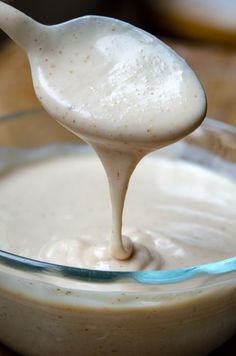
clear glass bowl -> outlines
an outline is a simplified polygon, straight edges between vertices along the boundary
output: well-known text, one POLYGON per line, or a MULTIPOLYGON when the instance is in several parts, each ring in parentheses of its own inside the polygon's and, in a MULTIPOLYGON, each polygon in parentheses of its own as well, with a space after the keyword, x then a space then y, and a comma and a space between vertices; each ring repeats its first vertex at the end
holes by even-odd
MULTIPOLYGON (((59 355, 109 355, 113 353, 117 355, 204 355, 215 349, 236 332, 236 257, 198 266, 191 266, 177 270, 132 272, 112 272, 88 270, 46 263, 15 255, 5 251, 0 251, 0 341, 21 354, 46 356, 55 353, 59 355), (119 281, 124 282, 125 288, 120 290, 119 281)), ((0 118, 0 168, 19 164, 21 157, 37 147, 42 147, 52 143, 73 143, 81 145, 81 141, 56 123, 42 109, 38 109, 0 118)), ((232 180, 236 180, 236 129, 208 118, 201 127, 181 142, 162 150, 161 155, 188 161, 224 175, 232 180)))

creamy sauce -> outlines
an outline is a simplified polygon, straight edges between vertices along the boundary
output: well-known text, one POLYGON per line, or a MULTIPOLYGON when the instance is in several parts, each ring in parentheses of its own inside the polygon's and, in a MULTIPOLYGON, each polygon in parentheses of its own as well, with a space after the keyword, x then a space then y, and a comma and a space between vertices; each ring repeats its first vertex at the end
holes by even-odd
MULTIPOLYGON (((176 141, 196 128, 201 122, 205 114, 206 104, 204 92, 194 73, 180 57, 155 37, 131 25, 114 19, 92 16, 85 17, 63 24, 50 27, 41 25, 26 17, 22 20, 22 14, 11 10, 7 5, 2 5, 6 15, 2 28, 27 50, 31 66, 34 85, 37 94, 43 105, 60 123, 93 146, 103 163, 109 182, 112 211, 112 234, 109 245, 112 257, 122 261, 144 253, 146 258, 151 261, 153 256, 149 250, 139 251, 139 246, 133 244, 129 237, 122 235, 122 216, 125 197, 130 177, 138 162, 149 152, 176 141), (18 25, 12 30, 13 18, 18 25)), ((160 267, 160 258, 157 259, 155 267, 160 267)))
POLYGON ((231 257, 236 255, 236 187, 235 183, 220 175, 189 163, 179 160, 160 157, 156 154, 145 159, 134 174, 127 198, 124 220, 124 234, 130 236, 134 245, 134 253, 132 258, 125 261, 121 261, 111 258, 108 244, 110 227, 107 223, 110 219, 109 193, 105 180, 105 175, 101 165, 94 154, 85 153, 81 150, 76 153, 41 160, 30 164, 23 163, 19 168, 4 174, 0 180, 1 243, 0 248, 21 255, 44 261, 71 266, 107 270, 141 270, 158 268, 161 259, 161 269, 170 269, 211 262, 231 257))
MULTIPOLYGON (((112 237, 110 241, 111 255, 117 259, 124 260, 137 254, 138 246, 132 246, 131 240, 124 235, 122 240, 122 217, 125 195, 131 174, 142 157, 152 150, 172 142, 189 132, 201 122, 205 111, 205 96, 200 84, 193 73, 182 59, 154 37, 128 24, 109 19, 92 17, 81 19, 80 27, 71 25, 65 36, 65 26, 58 27, 54 33, 56 46, 43 42, 40 53, 30 52, 30 58, 35 88, 44 106, 58 121, 88 142, 95 148, 105 168, 109 182, 112 207, 112 237)), ((147 259, 151 259, 151 254, 148 250, 139 252, 144 253, 147 259)))
MULTIPOLYGON (((97 152, 105 168, 109 182, 113 216, 112 227, 108 226, 110 211, 108 200, 108 188, 105 184, 104 173, 94 156, 60 156, 16 167, 2 173, 0 181, 1 248, 19 255, 72 266, 112 270, 166 269, 210 262, 235 255, 235 224, 236 188, 234 183, 219 175, 188 163, 169 159, 146 159, 135 173, 127 201, 124 223, 125 236, 121 236, 123 204, 130 177, 137 164, 147 153, 176 141, 200 125, 205 113, 205 96, 197 78, 182 59, 154 37, 125 23, 111 19, 87 17, 54 27, 42 26, 5 4, 0 3, 1 27, 19 44, 27 50, 31 65, 35 89, 43 105, 60 123, 92 145, 97 152)), ((124 282, 107 284, 85 283, 61 277, 55 278, 45 272, 41 275, 10 269, 4 266, 0 272, 1 288, 0 339, 21 353, 49 356, 53 353, 60 355, 77 355, 82 352, 86 356, 112 354, 153 355, 160 354, 168 356, 177 352, 182 355, 202 355, 211 351, 235 332, 235 285, 228 283, 204 290, 204 283, 209 287, 209 281, 204 277, 200 288, 177 293, 173 284, 170 293, 158 293, 163 286, 124 282)), ((191 288, 192 280, 186 285, 191 288)))

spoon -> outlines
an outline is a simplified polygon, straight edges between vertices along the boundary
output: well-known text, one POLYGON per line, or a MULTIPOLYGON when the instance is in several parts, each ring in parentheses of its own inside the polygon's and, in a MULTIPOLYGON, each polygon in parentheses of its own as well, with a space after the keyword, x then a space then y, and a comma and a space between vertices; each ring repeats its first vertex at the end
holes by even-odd
POLYGON ((122 260, 128 259, 133 253, 130 238, 122 236, 122 216, 125 197, 130 177, 137 164, 147 153, 176 141, 193 131, 203 120, 206 110, 206 101, 204 92, 196 76, 183 59, 155 37, 127 23, 115 19, 97 16, 86 16, 57 25, 49 26, 43 25, 7 4, 0 2, 0 28, 8 34, 14 41, 26 51, 30 63, 35 91, 44 108, 61 124, 93 146, 102 161, 108 177, 112 205, 113 227, 110 248, 112 256, 122 260))

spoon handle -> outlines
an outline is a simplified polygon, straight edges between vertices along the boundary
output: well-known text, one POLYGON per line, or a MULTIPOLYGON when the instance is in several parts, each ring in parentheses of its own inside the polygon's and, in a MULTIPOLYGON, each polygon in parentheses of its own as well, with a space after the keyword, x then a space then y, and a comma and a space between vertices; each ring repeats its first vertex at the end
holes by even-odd
POLYGON ((27 50, 27 49, 32 42, 32 36, 38 32, 39 27, 43 26, 25 14, 11 6, 1 1, 0 2, 0 28, 18 45, 23 48, 27 50))

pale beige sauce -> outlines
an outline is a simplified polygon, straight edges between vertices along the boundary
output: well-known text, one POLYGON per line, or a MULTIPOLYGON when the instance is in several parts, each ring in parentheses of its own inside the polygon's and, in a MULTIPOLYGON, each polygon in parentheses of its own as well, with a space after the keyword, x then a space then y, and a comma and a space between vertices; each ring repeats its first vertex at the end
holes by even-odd
POLYGON ((226 178, 202 168, 183 161, 152 157, 145 159, 134 173, 127 199, 124 217, 124 234, 130 236, 134 245, 134 257, 124 262, 111 258, 108 244, 110 227, 108 223, 110 219, 109 193, 102 167, 94 154, 72 154, 40 161, 29 165, 25 164, 2 177, 0 181, 1 243, 0 248, 21 255, 49 262, 72 266, 108 270, 123 270, 156 269, 159 265, 159 255, 162 269, 169 269, 211 262, 236 255, 236 184, 226 178))
MULTIPOLYGON (((111 255, 118 260, 124 260, 144 254, 146 259, 152 264, 153 255, 148 249, 137 252, 139 246, 133 244, 129 237, 122 235, 122 216, 126 192, 131 174, 140 160, 151 151, 176 141, 196 128, 201 122, 205 114, 206 104, 204 92, 194 73, 180 57, 155 37, 131 25, 114 19, 90 16, 56 26, 49 27, 37 24, 30 18, 21 19, 22 15, 1 4, 1 8, 6 14, 2 27, 13 39, 27 50, 31 66, 34 85, 37 94, 43 105, 60 123, 92 145, 98 154, 105 168, 109 182, 112 211, 112 235, 109 241, 110 251, 107 256, 111 255), (12 26, 14 20, 16 25, 12 26)), ((155 268, 161 267, 160 258, 155 254, 155 268)))
MULTIPOLYGON (((109 179, 113 212, 113 234, 109 244, 110 226, 110 208, 104 174, 97 160, 87 157, 62 157, 22 167, 2 176, 0 182, 1 248, 22 255, 57 263, 100 269, 124 270, 171 268, 208 262, 235 255, 235 184, 216 174, 186 163, 165 160, 147 161, 137 170, 128 196, 124 220, 124 231, 133 241, 126 251, 121 239, 123 201, 130 176, 138 161, 148 152, 172 142, 187 134, 200 124, 205 112, 205 95, 194 74, 178 56, 153 37, 131 26, 108 19, 105 27, 102 19, 86 18, 81 22, 89 20, 83 32, 73 30, 73 21, 66 37, 63 27, 46 27, 38 25, 15 12, 0 2, 0 13, 5 15, 2 27, 13 39, 27 50, 31 63, 35 89, 44 106, 58 121, 93 145, 102 160, 109 179)), ((133 349, 133 355, 162 353, 171 356, 177 349, 180 354, 205 354, 233 333, 235 324, 234 290, 217 288, 201 298, 194 292, 185 299, 174 293, 163 299, 159 298, 157 285, 152 287, 157 291, 151 303, 145 303, 145 294, 125 292, 138 288, 138 284, 123 281, 107 286, 113 291, 119 287, 122 292, 118 299, 106 293, 97 298, 96 291, 105 289, 103 284, 87 283, 95 292, 86 301, 88 308, 83 306, 83 282, 52 278, 45 273, 43 282, 10 277, 3 278, 3 292, 1 299, 5 312, 0 315, 0 327, 2 340, 21 353, 30 354, 34 348, 35 354, 48 356, 55 352, 59 355, 77 355, 82 349, 85 356, 111 354, 115 349, 120 356, 133 349), (78 286, 78 294, 73 302, 73 293, 78 286), (123 307, 125 298, 131 303, 123 307), (61 302, 67 300, 64 308, 61 302), (58 282, 62 287, 56 288, 58 282)), ((141 284, 146 294, 149 286, 141 284)))
MULTIPOLYGON (((130 177, 139 160, 149 152, 157 148, 170 143, 189 132, 201 122, 205 108, 205 98, 204 93, 194 74, 182 59, 154 37, 127 24, 108 19, 92 18, 81 20, 85 27, 76 31, 71 27, 69 35, 56 46, 47 48, 43 46, 41 51, 30 53, 30 58, 35 88, 44 106, 58 121, 91 144, 97 152, 105 168, 109 182, 112 207, 112 236, 110 240, 110 252, 104 256, 105 261, 110 254, 116 259, 123 260, 144 254, 146 259, 150 260, 150 267, 160 268, 160 259, 155 255, 156 263, 152 266, 151 261, 153 256, 148 249, 137 252, 139 246, 133 244, 129 237, 123 236, 122 242, 122 215, 125 196, 130 177)), ((56 36, 63 37, 64 29, 57 29, 56 36)))

